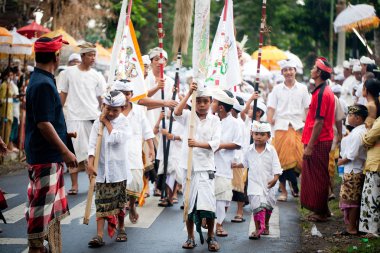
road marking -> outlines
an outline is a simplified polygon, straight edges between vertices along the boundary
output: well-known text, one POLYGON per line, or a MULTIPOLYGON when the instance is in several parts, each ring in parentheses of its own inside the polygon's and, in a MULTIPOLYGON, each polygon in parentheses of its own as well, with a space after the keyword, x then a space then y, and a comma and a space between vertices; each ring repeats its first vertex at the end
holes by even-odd
POLYGON ((0 245, 26 245, 27 243, 27 239, 25 238, 0 238, 0 245))
POLYGON ((8 200, 19 195, 20 194, 5 194, 6 201, 7 200, 8 200))
MULTIPOLYGON (((61 221, 62 226, 63 225, 66 225, 71 224, 72 221, 77 220, 77 224, 83 224, 83 219, 85 211, 87 200, 88 199, 86 199, 72 208, 68 209, 70 210, 70 215, 61 221)), ((94 201, 92 202, 91 209, 90 218, 94 215, 96 211, 94 201)))
POLYGON ((11 223, 15 223, 24 218, 25 218, 25 210, 26 204, 24 203, 11 209, 3 213, 4 216, 7 222, 8 223, 13 224, 11 223))
MULTIPOLYGON (((272 238, 280 238, 280 224, 279 219, 280 221, 279 214, 279 210, 277 206, 276 206, 273 211, 269 222, 270 232, 270 234, 268 235, 263 235, 261 236, 272 238)), ((250 223, 248 236, 250 236, 255 230, 255 223, 252 215, 250 215, 251 219, 250 223)))
POLYGON ((125 225, 126 227, 141 228, 149 228, 154 222, 164 209, 163 207, 158 207, 159 200, 160 199, 155 197, 145 198, 145 203, 143 207, 137 207, 137 213, 139 214, 139 218, 137 223, 136 224, 132 224, 129 219, 128 215, 126 216, 125 225))

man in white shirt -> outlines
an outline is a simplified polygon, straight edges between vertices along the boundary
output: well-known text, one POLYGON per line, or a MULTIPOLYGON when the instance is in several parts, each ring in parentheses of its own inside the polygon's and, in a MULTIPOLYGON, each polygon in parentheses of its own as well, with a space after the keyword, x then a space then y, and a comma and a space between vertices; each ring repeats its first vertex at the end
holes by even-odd
MULTIPOLYGON (((186 249, 191 249, 195 247, 194 228, 194 222, 196 225, 196 231, 199 233, 202 245, 204 241, 201 228, 201 220, 205 218, 208 229, 208 236, 207 241, 209 251, 218 251, 220 247, 214 236, 214 227, 216 206, 215 189, 215 175, 214 152, 219 148, 221 133, 221 124, 219 118, 209 112, 211 101, 211 93, 207 91, 197 91, 197 84, 191 83, 189 91, 176 108, 174 112, 174 117, 176 121, 184 126, 188 129, 191 116, 191 112, 184 109, 188 100, 193 92, 197 92, 196 107, 195 124, 194 136, 190 139, 187 131, 185 132, 183 140, 181 166, 187 169, 187 160, 189 147, 193 147, 192 166, 190 185, 188 212, 189 214, 186 223, 188 238, 182 247, 186 249)), ((185 196, 187 195, 186 190, 186 180, 184 180, 183 187, 185 196)))
POLYGON ((217 219, 216 230, 216 235, 222 237, 228 236, 228 233, 224 230, 223 225, 227 210, 230 205, 232 198, 232 183, 233 175, 231 165, 235 156, 235 150, 240 149, 242 145, 242 129, 238 127, 240 123, 230 113, 236 100, 231 92, 218 89, 213 92, 213 101, 211 107, 213 113, 218 115, 221 122, 221 131, 222 133, 219 147, 215 155, 216 178, 215 179, 216 212, 217 219))
POLYGON ((350 61, 344 61, 343 64, 344 71, 343 72, 345 79, 342 85, 343 90, 342 94, 342 98, 345 100, 346 104, 350 106, 354 103, 353 96, 352 92, 354 87, 357 82, 354 75, 353 76, 352 69, 353 67, 358 61, 354 59, 350 59, 350 61))
POLYGON ((154 135, 153 130, 149 123, 145 114, 145 107, 129 102, 133 95, 133 89, 131 84, 127 80, 119 81, 121 80, 115 82, 113 89, 122 92, 126 98, 126 105, 122 113, 128 119, 128 129, 132 135, 128 142, 128 145, 133 148, 129 149, 127 154, 128 160, 128 166, 130 167, 133 178, 127 185, 127 193, 129 197, 129 218, 132 224, 137 223, 139 216, 136 210, 135 203, 140 197, 144 186, 143 180, 144 174, 144 166, 142 158, 143 145, 143 141, 147 142, 149 148, 149 152, 148 156, 151 161, 154 160, 155 154, 153 142, 154 135))
POLYGON ((98 118, 100 114, 101 96, 105 91, 106 83, 104 77, 92 67, 95 63, 96 55, 96 46, 90 43, 86 42, 80 46, 80 53, 82 60, 81 64, 68 67, 59 78, 58 89, 61 90, 60 94, 62 106, 66 106, 66 118, 67 128, 69 132, 77 132, 77 138, 73 139, 73 145, 79 164, 79 168, 69 168, 72 183, 72 187, 67 194, 76 195, 78 191, 78 172, 84 170, 86 166, 85 164, 87 157, 88 143, 89 137, 94 120, 98 118))
POLYGON ((296 72, 296 63, 291 60, 286 60, 279 62, 281 67, 281 72, 285 79, 284 83, 278 85, 273 88, 268 104, 267 121, 274 126, 275 135, 272 143, 278 154, 283 171, 280 177, 280 184, 281 194, 278 199, 280 201, 287 201, 286 179, 290 181, 292 186, 293 196, 298 198, 298 188, 296 175, 296 171, 301 172, 302 167, 303 145, 301 141, 302 134, 301 132, 304 125, 303 121, 308 110, 310 102, 310 97, 307 90, 307 87, 297 82, 295 78, 296 72))

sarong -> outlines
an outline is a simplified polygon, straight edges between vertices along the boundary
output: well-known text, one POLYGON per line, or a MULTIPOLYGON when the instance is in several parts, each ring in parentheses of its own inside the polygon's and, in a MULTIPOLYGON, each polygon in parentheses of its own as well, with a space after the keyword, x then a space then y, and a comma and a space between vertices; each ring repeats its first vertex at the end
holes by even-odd
POLYGON ((69 209, 67 200, 65 194, 63 171, 63 163, 53 163, 49 164, 44 164, 32 165, 28 168, 29 178, 29 183, 27 193, 26 213, 25 214, 26 218, 28 239, 32 239, 43 238, 48 235, 49 227, 55 223, 60 221, 64 218, 69 215, 69 209))
POLYGON ((131 182, 128 181, 127 188, 126 187, 128 196, 133 196, 131 197, 139 198, 144 187, 143 177, 144 175, 144 170, 142 169, 131 169, 131 171, 133 178, 131 182))
POLYGON ((353 172, 349 173, 345 173, 343 177, 343 182, 341 186, 340 193, 340 204, 355 205, 356 205, 358 208, 360 204, 363 185, 364 179, 364 174, 358 173, 360 174, 355 174, 353 172))
POLYGON ((89 137, 90 135, 93 123, 91 120, 68 120, 66 121, 67 127, 67 131, 70 132, 75 132, 77 133, 77 137, 72 139, 73 146, 74 148, 78 163, 87 160, 88 154, 89 137))
POLYGON ((362 194, 360 210, 359 231, 380 235, 380 172, 375 172, 367 171, 365 175, 364 184, 362 194))
POLYGON ((125 205, 127 201, 126 188, 126 181, 114 183, 96 183, 95 189, 96 193, 95 198, 96 213, 96 217, 105 217, 113 215, 119 214, 119 212, 123 210, 125 205))
POLYGON ((330 179, 328 171, 329 153, 331 149, 332 141, 327 141, 323 142, 319 142, 314 146, 311 157, 303 160, 303 167, 301 185, 301 206, 305 208, 318 214, 327 214, 329 210, 328 205, 328 197, 329 191, 330 179))
POLYGON ((276 130, 274 139, 272 140, 272 144, 275 148, 278 154, 278 155, 282 169, 285 170, 294 168, 299 173, 301 173, 303 163, 302 158, 304 149, 302 141, 302 135, 299 131, 295 131, 292 127, 289 127, 287 131, 281 130, 276 130))
POLYGON ((329 156, 329 166, 328 164, 329 175, 330 177, 334 177, 336 170, 336 159, 340 158, 339 157, 339 147, 336 147, 336 148, 330 151, 329 156))

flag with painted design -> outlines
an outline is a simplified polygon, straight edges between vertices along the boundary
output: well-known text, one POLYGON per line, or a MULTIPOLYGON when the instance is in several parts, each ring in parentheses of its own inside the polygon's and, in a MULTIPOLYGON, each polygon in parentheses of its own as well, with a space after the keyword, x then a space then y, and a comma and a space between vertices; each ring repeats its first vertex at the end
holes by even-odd
POLYGON ((236 40, 234 32, 233 4, 233 0, 228 0, 226 5, 223 9, 211 50, 207 76, 206 83, 208 87, 217 86, 222 89, 229 89, 240 84, 241 82, 241 73, 237 49, 236 40), (224 19, 224 13, 225 9, 227 10, 225 21, 224 19))

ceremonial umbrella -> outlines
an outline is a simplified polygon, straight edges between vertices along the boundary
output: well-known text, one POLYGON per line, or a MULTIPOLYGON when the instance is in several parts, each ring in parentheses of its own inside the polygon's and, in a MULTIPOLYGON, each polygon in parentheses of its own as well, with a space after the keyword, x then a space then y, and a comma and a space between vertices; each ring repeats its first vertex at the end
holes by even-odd
POLYGON ((3 43, 0 44, 0 58, 5 58, 5 55, 8 55, 9 59, 9 65, 11 61, 11 55, 17 55, 30 56, 32 53, 33 41, 18 33, 17 32, 15 27, 10 33, 12 37, 12 43, 7 44, 3 43))
MULTIPOLYGON (((277 62, 288 58, 285 52, 274 46, 263 46, 262 49, 261 63, 269 70, 276 70, 280 69, 280 68, 277 62)), ((252 58, 257 60, 258 58, 258 51, 256 51, 252 54, 252 58)))
POLYGON ((76 40, 74 38, 61 28, 60 29, 44 34, 41 36, 46 37, 53 38, 58 36, 61 35, 62 35, 64 40, 66 40, 69 44, 69 46, 73 46, 74 47, 78 45, 76 40))
MULTIPOLYGON (((251 60, 250 60, 243 65, 243 69, 242 74, 244 80, 248 80, 252 81, 256 78, 257 72, 257 60, 253 59, 251 60)), ((265 66, 261 65, 260 68, 260 76, 262 80, 267 80, 271 78, 272 74, 265 66)))
POLYGON ((0 44, 8 44, 12 43, 12 35, 6 28, 2 27, 0 27, 0 44))
POLYGON ((362 30, 369 30, 373 28, 377 28, 379 26, 380 20, 376 15, 374 7, 370 5, 364 4, 353 5, 349 4, 347 8, 340 13, 336 18, 334 22, 334 29, 336 33, 344 31, 349 32, 353 31, 353 29, 362 30))
POLYGON ((303 64, 300 58, 296 55, 287 50, 288 51, 285 51, 286 56, 287 54, 288 59, 289 59, 295 62, 296 63, 297 73, 299 74, 303 74, 303 64))
POLYGON ((44 34, 49 33, 50 31, 49 29, 33 21, 32 23, 26 26, 22 27, 17 30, 17 32, 25 36, 30 39, 31 38, 37 38, 44 34))

